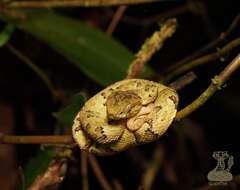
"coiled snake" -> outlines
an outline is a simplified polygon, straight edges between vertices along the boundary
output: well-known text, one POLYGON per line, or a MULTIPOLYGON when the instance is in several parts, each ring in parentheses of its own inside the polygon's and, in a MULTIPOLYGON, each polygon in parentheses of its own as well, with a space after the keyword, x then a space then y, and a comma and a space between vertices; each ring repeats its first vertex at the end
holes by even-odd
POLYGON ((172 122, 177 112, 178 96, 175 90, 158 83, 141 79, 127 79, 115 83, 106 88, 87 101, 75 118, 73 128, 72 127, 73 136, 78 145, 82 149, 98 155, 110 155, 124 150, 130 147, 151 142, 156 140, 164 134, 172 122))

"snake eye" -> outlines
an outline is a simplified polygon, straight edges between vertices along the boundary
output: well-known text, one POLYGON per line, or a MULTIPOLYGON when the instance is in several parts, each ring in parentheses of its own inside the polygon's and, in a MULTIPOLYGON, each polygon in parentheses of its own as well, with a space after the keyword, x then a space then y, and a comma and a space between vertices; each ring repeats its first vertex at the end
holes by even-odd
POLYGON ((119 90, 120 91, 115 91, 110 94, 107 99, 106 104, 107 113, 108 119, 116 120, 125 119, 131 117, 135 115, 140 111, 142 103, 141 104, 142 99, 132 90, 121 91, 119 90))

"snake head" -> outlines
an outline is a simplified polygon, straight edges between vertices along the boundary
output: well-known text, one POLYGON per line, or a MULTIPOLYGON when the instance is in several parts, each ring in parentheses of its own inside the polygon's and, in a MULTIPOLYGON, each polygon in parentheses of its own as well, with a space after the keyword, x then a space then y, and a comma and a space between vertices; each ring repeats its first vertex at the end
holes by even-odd
POLYGON ((113 93, 108 96, 106 103, 107 115, 109 120, 115 120, 126 119, 134 116, 139 112, 142 107, 142 101, 141 97, 137 95, 137 93, 131 90, 124 91, 118 90, 120 91, 111 92, 113 93))

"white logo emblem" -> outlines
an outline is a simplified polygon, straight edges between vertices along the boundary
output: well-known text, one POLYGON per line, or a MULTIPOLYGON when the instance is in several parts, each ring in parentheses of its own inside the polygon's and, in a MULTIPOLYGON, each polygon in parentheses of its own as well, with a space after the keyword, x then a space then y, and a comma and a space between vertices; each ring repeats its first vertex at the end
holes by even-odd
POLYGON ((207 177, 210 182, 210 185, 217 185, 221 184, 223 185, 232 180, 233 177, 231 173, 230 174, 230 170, 234 163, 233 156, 230 156, 227 151, 214 151, 212 157, 217 160, 217 164, 215 168, 208 173, 207 177), (225 160, 227 160, 227 165, 225 164, 225 160))

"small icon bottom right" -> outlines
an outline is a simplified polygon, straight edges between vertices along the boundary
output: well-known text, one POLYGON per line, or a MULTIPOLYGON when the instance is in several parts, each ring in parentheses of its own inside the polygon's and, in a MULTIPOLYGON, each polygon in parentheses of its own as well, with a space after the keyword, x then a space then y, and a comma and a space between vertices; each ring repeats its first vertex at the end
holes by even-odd
POLYGON ((217 162, 216 167, 208 173, 207 177, 210 182, 209 184, 212 185, 222 185, 227 184, 227 182, 231 181, 233 177, 231 173, 230 172, 231 167, 233 166, 234 162, 233 156, 230 156, 227 151, 214 151, 212 156, 217 162), (227 164, 224 162, 227 161, 227 164))

